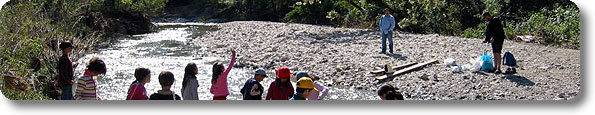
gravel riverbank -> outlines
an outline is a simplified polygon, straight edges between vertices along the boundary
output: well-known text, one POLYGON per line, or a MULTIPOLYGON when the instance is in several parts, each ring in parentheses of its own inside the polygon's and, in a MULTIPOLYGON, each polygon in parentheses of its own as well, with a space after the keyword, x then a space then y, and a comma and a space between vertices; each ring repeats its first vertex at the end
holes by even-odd
POLYGON ((284 66, 292 67, 292 72, 303 71, 309 71, 321 77, 323 83, 331 87, 340 87, 374 91, 379 86, 386 83, 391 84, 399 89, 408 100, 515 100, 564 100, 571 99, 578 95, 580 90, 580 50, 566 49, 535 44, 510 41, 505 41, 503 52, 509 51, 513 53, 518 62, 517 74, 511 75, 487 73, 474 73, 467 71, 463 73, 452 73, 451 68, 441 63, 436 63, 415 71, 381 81, 375 80, 375 76, 368 73, 375 67, 385 61, 394 65, 416 62, 420 63, 432 59, 442 60, 453 57, 459 65, 468 64, 470 58, 476 58, 486 51, 491 52, 491 45, 481 43, 483 39, 470 39, 432 34, 411 34, 400 32, 394 32, 394 55, 379 54, 381 45, 379 31, 364 29, 340 28, 302 24, 250 21, 237 21, 232 22, 216 24, 219 30, 207 33, 195 39, 195 44, 208 50, 206 55, 230 58, 228 51, 231 47, 238 50, 237 67, 247 67, 251 68, 262 67, 273 73, 275 69, 284 66))

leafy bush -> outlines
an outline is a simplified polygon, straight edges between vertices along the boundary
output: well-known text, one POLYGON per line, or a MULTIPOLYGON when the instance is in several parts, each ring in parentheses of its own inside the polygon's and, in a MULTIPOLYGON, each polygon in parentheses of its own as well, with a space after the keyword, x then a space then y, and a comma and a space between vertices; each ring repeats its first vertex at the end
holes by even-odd
MULTIPOLYGON (((0 47, 0 64, 0 73, 10 72, 14 75, 31 82, 34 90, 28 93, 7 89, 2 89, 2 92, 10 99, 47 99, 42 90, 47 86, 53 85, 53 77, 56 73, 57 62, 61 52, 58 47, 59 42, 68 41, 72 42, 78 46, 72 56, 76 58, 79 55, 92 48, 92 46, 100 41, 105 33, 101 31, 97 31, 87 26, 84 20, 87 12, 102 12, 116 7, 114 4, 107 4, 116 0, 69 0, 65 1, 49 0, 33 0, 21 1, 13 0, 6 3, 0 12, 0 42, 3 46, 0 47), (41 61, 38 67, 33 66, 37 61, 41 61)), ((130 5, 129 10, 139 10, 142 12, 154 13, 158 11, 167 0, 137 0, 130 5)), ((129 2, 124 0, 116 2, 129 2)))
POLYGON ((159 13, 165 6, 168 0, 119 0, 117 9, 127 11, 133 11, 144 12, 150 15, 155 15, 159 13))
POLYGON ((4 96, 8 99, 13 100, 52 100, 52 99, 45 95, 41 92, 43 90, 35 90, 27 93, 27 92, 18 91, 14 90, 6 89, 2 89, 1 91, 4 96))
POLYGON ((465 29, 460 36, 466 38, 476 38, 483 39, 485 37, 484 34, 485 28, 488 26, 484 23, 479 24, 477 27, 469 28, 465 29))
POLYGON ((327 14, 331 9, 333 5, 331 1, 327 0, 302 0, 301 2, 297 2, 294 7, 296 7, 294 9, 285 15, 284 20, 285 21, 298 23, 319 24, 328 24, 331 20, 326 18, 327 14))
POLYGON ((552 9, 543 9, 539 12, 532 14, 530 18, 525 22, 518 25, 520 30, 520 34, 529 34, 539 36, 545 38, 538 41, 539 42, 548 45, 559 45, 571 48, 580 48, 580 25, 579 10, 575 7, 565 7, 557 6, 552 9))

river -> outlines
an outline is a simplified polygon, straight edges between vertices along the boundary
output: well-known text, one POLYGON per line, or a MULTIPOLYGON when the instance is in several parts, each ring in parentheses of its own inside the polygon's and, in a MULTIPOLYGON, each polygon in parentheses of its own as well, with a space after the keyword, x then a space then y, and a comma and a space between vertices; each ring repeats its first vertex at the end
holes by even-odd
MULTIPOLYGON (((96 56, 102 58, 107 65, 108 70, 102 79, 98 79, 98 96, 103 100, 125 100, 129 86, 134 79, 133 73, 135 68, 140 67, 150 68, 151 72, 151 81, 145 85, 148 95, 152 94, 161 89, 158 80, 158 74, 162 71, 171 71, 174 75, 176 80, 172 88, 175 93, 181 96, 181 88, 185 64, 192 62, 196 63, 199 69, 197 77, 199 84, 198 92, 200 100, 211 100, 213 95, 209 92, 210 86, 211 73, 212 64, 219 61, 223 62, 226 67, 230 60, 220 57, 215 57, 207 55, 208 49, 194 43, 196 37, 211 31, 217 31, 216 24, 186 23, 158 23, 158 29, 152 33, 119 38, 116 42, 112 43, 109 47, 96 49, 95 51, 82 57, 77 61, 81 66, 77 67, 75 71, 75 76, 80 77, 85 69, 84 65, 90 59, 96 56)), ((378 98, 374 92, 354 89, 333 87, 329 86, 329 95, 324 99, 333 100, 377 100, 378 98)), ((228 76, 229 92, 228 100, 241 100, 240 90, 246 80, 253 77, 251 68, 233 68, 228 76)), ((269 85, 274 79, 274 70, 267 70, 267 74, 271 77, 265 79, 262 84, 267 90, 269 85)), ((295 77, 292 81, 295 87, 295 77)), ((264 91, 263 97, 268 92, 264 91)))

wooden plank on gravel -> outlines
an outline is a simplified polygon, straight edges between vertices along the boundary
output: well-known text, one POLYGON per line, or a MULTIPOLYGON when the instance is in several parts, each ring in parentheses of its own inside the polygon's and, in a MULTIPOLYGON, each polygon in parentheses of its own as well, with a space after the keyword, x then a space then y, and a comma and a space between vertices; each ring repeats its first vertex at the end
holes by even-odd
POLYGON ((385 73, 384 69, 377 69, 379 70, 370 71, 371 74, 384 74, 385 73))
MULTIPOLYGON (((393 73, 392 76, 395 76, 403 74, 411 71, 418 68, 423 67, 430 64, 437 62, 439 60, 430 60, 432 61, 428 61, 423 63, 416 64, 412 66, 408 67, 405 68, 400 70, 393 73)), ((378 80, 383 80, 389 77, 386 75, 382 75, 384 76, 379 76, 375 78, 378 80)))
POLYGON ((376 77, 377 80, 383 80, 389 77, 387 76, 389 75, 384 75, 376 77))
MULTIPOLYGON (((397 71, 404 68, 411 66, 418 63, 414 62, 411 62, 413 63, 409 63, 405 64, 392 67, 393 70, 397 71)), ((375 67, 375 70, 369 72, 372 74, 385 74, 385 70, 384 69, 379 67, 375 67)))
POLYGON ((411 62, 413 63, 409 63, 397 66, 391 68, 394 70, 397 71, 404 68, 411 66, 415 64, 417 64, 417 62, 411 62))
POLYGON ((432 60, 430 61, 429 61, 422 63, 414 65, 410 67, 405 68, 394 73, 393 72, 393 76, 394 76, 406 73, 410 71, 418 68, 423 67, 430 64, 437 62, 439 60, 432 60))

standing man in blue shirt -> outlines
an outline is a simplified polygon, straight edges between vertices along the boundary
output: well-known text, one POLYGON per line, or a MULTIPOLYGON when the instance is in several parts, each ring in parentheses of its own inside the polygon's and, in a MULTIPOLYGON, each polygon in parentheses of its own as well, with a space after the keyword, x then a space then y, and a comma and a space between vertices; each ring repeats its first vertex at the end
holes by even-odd
POLYGON ((389 51, 391 55, 393 52, 393 47, 392 32, 395 26, 395 21, 394 17, 390 14, 390 10, 387 8, 384 9, 384 14, 381 19, 379 24, 381 33, 382 41, 382 52, 379 53, 384 54, 386 53, 386 42, 388 38, 388 40, 390 49, 389 51))

